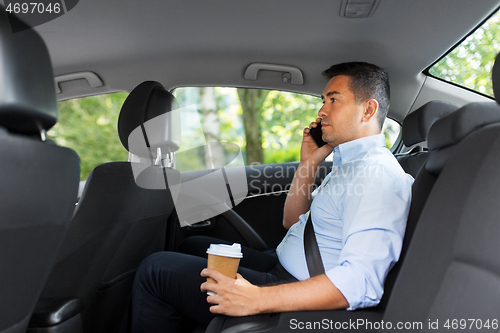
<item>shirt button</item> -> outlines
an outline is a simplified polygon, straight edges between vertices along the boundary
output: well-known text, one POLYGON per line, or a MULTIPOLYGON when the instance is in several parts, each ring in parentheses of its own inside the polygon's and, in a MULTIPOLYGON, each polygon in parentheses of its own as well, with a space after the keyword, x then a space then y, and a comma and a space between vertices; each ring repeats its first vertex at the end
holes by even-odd
POLYGON ((337 168, 334 168, 335 173, 337 170, 337 168))
POLYGON ((346 161, 346 159, 343 159, 344 164, 346 161))

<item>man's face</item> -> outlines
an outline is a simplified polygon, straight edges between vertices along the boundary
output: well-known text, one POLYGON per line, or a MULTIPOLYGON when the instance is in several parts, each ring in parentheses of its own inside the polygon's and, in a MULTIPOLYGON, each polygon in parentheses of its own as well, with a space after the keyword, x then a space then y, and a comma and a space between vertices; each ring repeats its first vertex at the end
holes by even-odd
POLYGON ((322 119, 322 139, 334 148, 343 143, 359 138, 362 124, 362 116, 365 103, 357 104, 354 95, 349 88, 350 79, 348 76, 340 75, 334 77, 329 81, 324 90, 322 95, 323 105, 318 114, 322 119))

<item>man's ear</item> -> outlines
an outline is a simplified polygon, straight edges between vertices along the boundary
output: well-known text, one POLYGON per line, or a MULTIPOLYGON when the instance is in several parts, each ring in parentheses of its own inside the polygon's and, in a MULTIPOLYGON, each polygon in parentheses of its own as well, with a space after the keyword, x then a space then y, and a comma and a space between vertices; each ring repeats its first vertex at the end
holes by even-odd
POLYGON ((363 122, 367 122, 374 117, 378 109, 379 104, 378 103, 375 99, 370 99, 365 102, 365 108, 363 113, 362 120, 363 122))

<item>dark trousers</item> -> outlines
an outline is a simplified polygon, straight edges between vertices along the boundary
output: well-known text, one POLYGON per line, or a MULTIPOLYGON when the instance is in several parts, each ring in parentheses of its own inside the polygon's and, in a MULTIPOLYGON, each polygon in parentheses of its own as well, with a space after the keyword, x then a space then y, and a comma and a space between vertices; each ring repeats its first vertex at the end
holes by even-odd
MULTIPOLYGON (((185 240, 178 249, 183 253, 172 252, 161 252, 153 254, 144 260, 139 267, 136 274, 132 291, 130 326, 132 333, 141 332, 149 333, 160 332, 185 332, 197 324, 207 325, 216 316, 209 311, 210 304, 206 300, 206 293, 200 292, 200 285, 207 279, 200 276, 200 272, 207 266, 206 251, 210 244, 230 243, 215 238, 203 237, 192 237, 185 240)), ((280 282, 292 281, 295 279, 280 267, 275 253, 269 252, 262 252, 242 246, 243 255, 238 272, 251 283, 257 285, 263 285, 280 282)))

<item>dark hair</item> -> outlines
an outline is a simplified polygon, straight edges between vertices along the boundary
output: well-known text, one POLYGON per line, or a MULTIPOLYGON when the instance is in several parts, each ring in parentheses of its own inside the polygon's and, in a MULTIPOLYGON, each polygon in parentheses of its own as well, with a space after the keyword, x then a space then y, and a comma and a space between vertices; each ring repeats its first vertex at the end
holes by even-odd
POLYGON ((388 74, 384 69, 372 64, 364 62, 350 62, 334 65, 322 72, 322 75, 329 79, 339 75, 344 75, 350 77, 349 88, 354 95, 356 102, 359 104, 369 99, 376 99, 379 105, 378 114, 378 119, 381 129, 388 112, 390 100, 390 90, 388 74))

